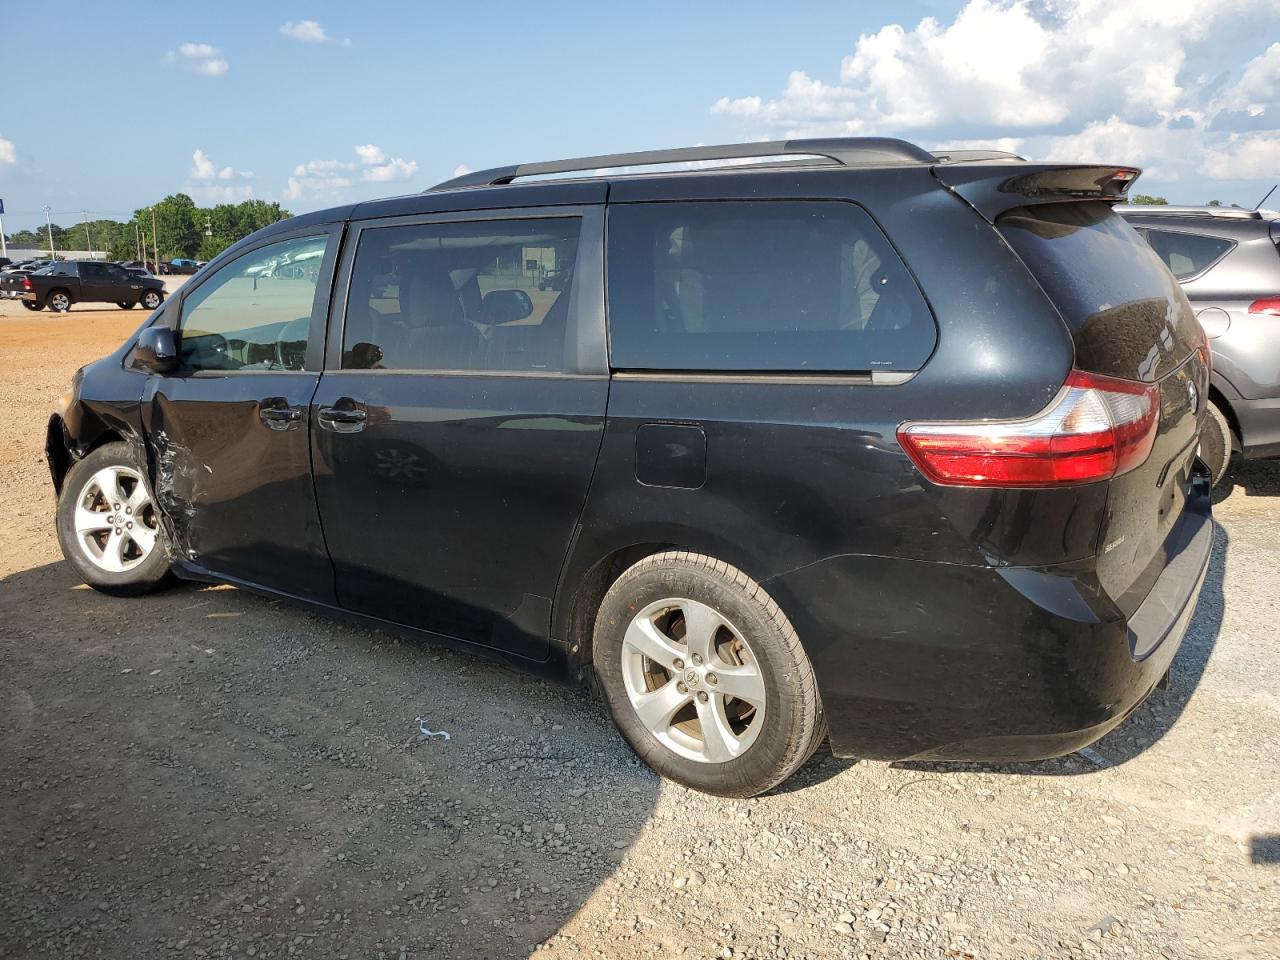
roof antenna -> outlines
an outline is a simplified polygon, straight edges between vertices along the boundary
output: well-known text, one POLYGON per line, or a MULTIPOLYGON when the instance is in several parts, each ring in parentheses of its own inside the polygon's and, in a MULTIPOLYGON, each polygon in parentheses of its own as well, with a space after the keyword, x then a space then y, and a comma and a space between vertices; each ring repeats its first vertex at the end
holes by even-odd
POLYGON ((1277 187, 1280 187, 1280 183, 1270 189, 1253 209, 1257 210, 1261 208, 1263 203, 1276 191, 1277 187))

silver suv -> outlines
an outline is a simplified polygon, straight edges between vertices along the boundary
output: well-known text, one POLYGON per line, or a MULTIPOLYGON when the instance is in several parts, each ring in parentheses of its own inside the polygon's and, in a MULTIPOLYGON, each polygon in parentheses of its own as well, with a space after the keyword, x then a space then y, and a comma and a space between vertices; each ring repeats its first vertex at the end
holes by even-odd
POLYGON ((1280 457, 1280 220, 1275 213, 1222 207, 1136 206, 1116 207, 1149 243, 1183 287, 1211 344, 1213 365, 1210 396, 1210 416, 1203 422, 1201 452, 1217 483, 1225 473, 1233 451, 1249 458, 1280 457))

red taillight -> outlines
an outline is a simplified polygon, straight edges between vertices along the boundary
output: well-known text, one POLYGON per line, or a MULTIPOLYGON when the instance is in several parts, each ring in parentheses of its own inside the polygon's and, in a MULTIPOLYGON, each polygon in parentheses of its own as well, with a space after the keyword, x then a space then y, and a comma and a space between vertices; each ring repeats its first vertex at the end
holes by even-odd
POLYGON ((935 483, 947 485, 1005 487, 1035 487, 1094 482, 1120 475, 1141 465, 1149 455, 1156 435, 1159 415, 1159 386, 1072 371, 1057 397, 1044 411, 1026 420, 971 423, 911 423, 898 429, 899 442, 924 475, 935 483))
POLYGON ((33 285, 29 277, 30 276, 23 276, 23 286, 24 290, 33 290, 33 285))
POLYGON ((1275 316, 1280 316, 1280 297, 1271 297, 1256 300, 1250 304, 1248 311, 1251 314, 1261 314, 1275 316))

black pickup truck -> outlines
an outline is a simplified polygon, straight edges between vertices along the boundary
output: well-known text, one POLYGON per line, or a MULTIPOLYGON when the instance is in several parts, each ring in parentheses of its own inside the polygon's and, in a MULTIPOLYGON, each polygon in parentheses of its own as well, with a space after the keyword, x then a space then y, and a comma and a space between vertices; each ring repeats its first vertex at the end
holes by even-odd
POLYGON ((27 309, 40 310, 47 306, 55 312, 65 312, 76 302, 100 302, 115 303, 123 309, 130 309, 139 304, 152 311, 163 301, 165 293, 163 282, 158 279, 134 276, 117 264, 92 261, 59 261, 23 277, 7 278, 0 287, 0 295, 9 298, 20 298, 27 309))

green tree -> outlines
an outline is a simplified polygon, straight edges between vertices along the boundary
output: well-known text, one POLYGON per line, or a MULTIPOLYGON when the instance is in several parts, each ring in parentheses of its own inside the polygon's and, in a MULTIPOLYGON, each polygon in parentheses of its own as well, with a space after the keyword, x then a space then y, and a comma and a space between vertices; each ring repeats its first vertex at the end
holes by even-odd
POLYGON ((1135 204, 1144 205, 1168 205, 1167 199, 1161 196, 1157 196, 1142 194, 1138 194, 1132 198, 1131 202, 1135 204))
POLYGON ((136 211, 135 218, 149 228, 151 213, 154 209, 157 239, 161 259, 184 258, 193 257, 200 243, 201 235, 196 219, 197 209, 193 200, 185 194, 179 193, 164 198, 151 207, 136 211))

